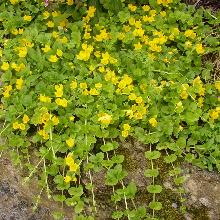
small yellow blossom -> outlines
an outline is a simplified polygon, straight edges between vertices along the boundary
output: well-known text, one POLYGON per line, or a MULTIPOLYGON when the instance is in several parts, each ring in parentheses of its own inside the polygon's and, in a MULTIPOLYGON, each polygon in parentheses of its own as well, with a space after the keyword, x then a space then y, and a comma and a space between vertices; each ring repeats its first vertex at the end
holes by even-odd
POLYGON ((13 126, 13 129, 19 129, 20 128, 20 124, 16 121, 17 122, 14 122, 12 126, 13 126))
POLYGON ((205 51, 202 44, 200 43, 198 44, 196 44, 196 52, 199 54, 203 54, 205 51))
POLYGON ((3 62, 1 68, 2 70, 7 71, 8 70, 10 66, 8 62, 3 62))
POLYGON ((196 32, 195 34, 193 30, 186 30, 184 34, 186 37, 193 39, 195 39, 196 35, 196 32))
POLYGON ((55 91, 56 89, 55 94, 55 96, 58 97, 62 97, 63 95, 63 85, 61 84, 57 85, 55 85, 55 91))
POLYGON ((51 119, 54 125, 58 125, 59 123, 59 118, 55 116, 53 116, 52 119, 51 119))
POLYGON ((181 92, 180 97, 183 99, 187 99, 188 98, 188 94, 186 90, 185 90, 181 92))
POLYGON ((50 45, 46 44, 44 48, 41 48, 45 53, 49 52, 51 49, 50 45))
POLYGON ((100 89, 102 88, 102 83, 96 83, 95 86, 95 88, 100 89))
POLYGON ((128 137, 129 132, 127 131, 129 130, 123 130, 122 133, 122 137, 126 137, 124 138, 128 137))
POLYGON ((22 117, 24 118, 22 119, 24 124, 27 124, 30 120, 30 119, 26 114, 22 117))
POLYGON ((150 6, 149 5, 146 5, 142 6, 143 11, 147 12, 148 11, 150 10, 150 6))
POLYGON ((49 22, 48 20, 47 25, 49 28, 53 28, 54 26, 54 22, 50 21, 49 22))
POLYGON ((213 120, 218 119, 219 115, 220 112, 216 110, 211 110, 209 114, 211 119, 213 120))
POLYGON ((69 170, 72 172, 76 172, 79 166, 78 164, 74 163, 75 164, 72 164, 69 166, 69 170))
POLYGON ((129 124, 125 124, 124 123, 123 128, 125 131, 128 131, 132 128, 131 127, 129 124))
POLYGON ((72 81, 70 85, 70 88, 73 90, 77 88, 77 81, 72 81))
POLYGON ((220 93, 220 81, 216 81, 215 83, 215 87, 220 93))
POLYGON ((75 117, 73 116, 71 116, 69 117, 70 121, 74 121, 75 117))
POLYGON ((107 125, 111 123, 112 119, 112 116, 106 113, 102 113, 98 115, 99 119, 98 117, 98 121, 102 123, 103 124, 107 125))
POLYGON ((32 16, 26 15, 23 17, 24 22, 25 21, 31 21, 32 20, 32 16))
POLYGON ((80 88, 83 89, 87 89, 87 83, 86 82, 84 83, 80 83, 80 88))
POLYGON ((67 146, 70 148, 72 148, 73 147, 75 143, 74 139, 70 137, 70 139, 69 137, 66 141, 67 146))
POLYGON ((93 96, 98 95, 101 94, 96 90, 98 89, 92 88, 89 92, 90 95, 95 95, 93 96))
POLYGON ((58 49, 57 48, 56 54, 57 56, 62 57, 63 53, 62 50, 58 49))
POLYGON ((50 14, 48 11, 45 11, 43 14, 44 19, 45 19, 49 18, 50 14))
POLYGON ((135 10, 136 12, 137 6, 130 4, 128 4, 128 8, 132 11, 134 12, 135 10))
POLYGON ((19 125, 20 130, 25 130, 26 127, 25 124, 22 123, 20 124, 19 125))
POLYGON ((49 60, 49 61, 54 63, 58 61, 58 57, 55 55, 50 55, 49 60))
POLYGON ((24 79, 20 78, 16 80, 16 88, 19 90, 21 90, 23 86, 23 80, 24 79))
POLYGON ((58 106, 67 107, 68 103, 68 102, 65 98, 61 99, 62 98, 57 98, 55 101, 58 106))
POLYGON ((67 176, 64 177, 64 181, 65 183, 69 183, 71 181, 71 177, 67 175, 67 176))
POLYGON ((72 5, 74 4, 74 1, 72 0, 67 0, 67 5, 71 6, 72 5))
POLYGON ((150 117, 149 122, 151 125, 151 126, 156 127, 158 122, 157 122, 156 118, 151 118, 150 117))
POLYGON ((22 58, 26 57, 27 53, 28 52, 26 47, 19 47, 18 50, 18 56, 22 58))
POLYGON ((141 43, 139 42, 135 44, 134 45, 135 49, 134 47, 135 50, 140 50, 142 47, 141 43))
POLYGON ((51 103, 51 98, 47 96, 40 94, 39 98, 40 102, 49 103, 51 103))
POLYGON ((17 0, 10 0, 10 3, 13 5, 17 4, 19 1, 17 0))

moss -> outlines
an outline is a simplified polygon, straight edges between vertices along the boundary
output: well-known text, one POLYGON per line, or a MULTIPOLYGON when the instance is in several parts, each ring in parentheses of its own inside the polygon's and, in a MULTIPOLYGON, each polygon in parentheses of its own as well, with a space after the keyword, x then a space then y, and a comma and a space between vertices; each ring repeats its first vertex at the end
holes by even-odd
POLYGON ((210 220, 210 217, 208 215, 208 209, 204 206, 203 206, 199 208, 193 207, 187 211, 192 215, 192 220, 210 220))

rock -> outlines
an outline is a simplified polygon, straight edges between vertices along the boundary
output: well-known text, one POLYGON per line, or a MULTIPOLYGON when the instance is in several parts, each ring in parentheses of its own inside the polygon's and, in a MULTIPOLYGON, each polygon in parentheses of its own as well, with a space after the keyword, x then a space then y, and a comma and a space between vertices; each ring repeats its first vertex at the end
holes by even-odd
MULTIPOLYGON (((43 194, 42 199, 35 212, 33 209, 36 204, 33 198, 35 198, 39 195, 40 191, 37 186, 34 182, 30 184, 22 185, 22 176, 20 171, 13 167, 10 161, 5 157, 3 155, 0 159, 0 220, 54 220, 52 213, 56 211, 62 211, 60 204, 47 199, 43 194)), ((63 211, 65 212, 67 216, 65 220, 72 220, 72 209, 71 212, 69 207, 65 207, 63 211)))
POLYGON ((190 173, 190 177, 189 177, 184 185, 186 192, 189 196, 187 200, 187 206, 190 207, 194 207, 198 209, 202 209, 206 208, 207 214, 210 220, 219 220, 220 218, 220 175, 214 172, 209 172, 206 170, 201 170, 197 168, 192 166, 186 165, 184 168, 186 172, 190 173))

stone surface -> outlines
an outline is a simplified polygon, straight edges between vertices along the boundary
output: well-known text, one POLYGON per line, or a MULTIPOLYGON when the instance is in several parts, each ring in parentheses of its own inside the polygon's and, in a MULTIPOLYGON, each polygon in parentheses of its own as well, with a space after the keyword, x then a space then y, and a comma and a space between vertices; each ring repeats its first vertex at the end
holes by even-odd
MULTIPOLYGON (((18 170, 13 167, 11 163, 6 157, 2 156, 0 159, 0 220, 54 220, 52 213, 56 211, 61 211, 60 204, 58 204, 49 200, 42 194, 42 203, 39 203, 39 205, 35 211, 33 209, 36 204, 36 199, 32 199, 38 196, 40 191, 37 186, 33 183, 25 185, 22 184, 22 179, 21 174, 18 170)), ((65 211, 67 215, 66 220, 71 220, 71 213, 70 209, 66 208, 65 207, 65 211)))

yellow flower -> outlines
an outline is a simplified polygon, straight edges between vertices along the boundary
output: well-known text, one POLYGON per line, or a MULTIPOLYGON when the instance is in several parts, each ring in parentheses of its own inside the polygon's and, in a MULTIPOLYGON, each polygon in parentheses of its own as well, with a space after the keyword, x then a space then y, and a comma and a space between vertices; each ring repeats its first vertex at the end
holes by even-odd
POLYGON ((18 0, 10 0, 10 3, 14 5, 18 3, 18 0))
POLYGON ((218 119, 219 115, 219 111, 213 110, 211 110, 209 114, 211 119, 213 120, 218 119))
POLYGON ((141 104, 143 102, 143 98, 140 96, 138 97, 137 97, 135 101, 137 102, 135 103, 141 104))
POLYGON ((72 0, 67 0, 67 5, 71 6, 72 4, 73 6, 74 1, 72 0))
POLYGON ((75 164, 72 164, 69 166, 69 170, 72 172, 76 172, 79 166, 78 164, 74 163, 75 164))
POLYGON ((44 140, 48 140, 49 138, 49 137, 48 133, 44 130, 40 130, 39 129, 38 134, 43 137, 44 140))
POLYGON ((140 42, 136 43, 138 44, 134 44, 135 49, 134 47, 135 50, 140 50, 142 48, 142 44, 141 46, 140 42))
POLYGON ((12 126, 13 126, 13 129, 19 129, 20 127, 19 123, 17 122, 18 121, 14 122, 12 126))
POLYGON ((128 131, 132 128, 131 127, 129 124, 125 124, 124 123, 123 128, 125 131, 128 131))
POLYGON ((64 177, 64 181, 65 183, 69 183, 71 181, 71 177, 67 175, 67 176, 64 177))
POLYGON ((24 22, 25 21, 31 21, 32 20, 32 16, 26 15, 23 17, 24 22))
POLYGON ((25 130, 25 126, 26 128, 25 124, 22 123, 20 124, 19 125, 20 130, 25 130))
POLYGON ((61 99, 62 98, 57 98, 55 101, 58 106, 67 107, 68 103, 68 102, 65 98, 61 99))
POLYGON ((202 44, 200 43, 198 44, 196 44, 196 52, 199 54, 203 54, 205 51, 202 44))
POLYGON ((54 38, 58 38, 59 36, 58 32, 54 31, 52 33, 52 37, 54 38))
POLYGON ((106 113, 102 113, 97 116, 99 116, 98 121, 102 123, 103 124, 107 125, 111 123, 112 119, 112 116, 106 113))
POLYGON ((143 7, 142 5, 142 9, 146 12, 150 10, 150 6, 148 5, 144 5, 143 7))
POLYGON ((122 133, 122 137, 126 137, 125 138, 128 136, 129 132, 127 130, 123 130, 122 133))
POLYGON ((135 100, 137 98, 136 94, 132 93, 128 96, 129 100, 135 100))
POLYGON ((69 117, 70 121, 74 121, 75 117, 73 116, 71 116, 69 117))
POLYGON ((49 28, 53 28, 54 27, 54 23, 52 21, 48 21, 47 24, 47 25, 49 28))
POLYGON ((8 70, 10 66, 8 62, 3 62, 1 68, 2 70, 7 71, 8 70))
POLYGON ((91 18, 94 17, 94 12, 95 14, 96 8, 94 6, 90 6, 87 12, 87 16, 91 18))
POLYGON ((26 57, 27 53, 27 48, 25 47, 19 47, 18 50, 18 56, 22 58, 26 57))
POLYGON ((199 97, 201 98, 198 98, 198 107, 202 108, 200 107, 202 107, 204 102, 204 98, 203 97, 199 97))
POLYGON ((40 97, 39 98, 40 102, 51 103, 51 98, 47 96, 40 94, 40 97))
POLYGON ((65 159, 66 166, 67 165, 69 166, 75 163, 73 158, 72 155, 73 154, 68 154, 66 158, 65 159))
POLYGON ((132 11, 136 11, 137 7, 137 6, 130 4, 128 4, 128 8, 132 11))
POLYGON ((87 87, 87 83, 86 82, 84 83, 80 83, 80 88, 82 89, 86 89, 87 87))
POLYGON ((58 49, 57 48, 56 54, 57 56, 62 57, 63 53, 62 50, 58 49))
POLYGON ((48 11, 45 11, 43 14, 44 19, 45 19, 49 18, 50 14, 48 11))
POLYGON ((183 99, 187 99, 188 98, 188 94, 186 90, 185 90, 181 92, 180 97, 183 99))
POLYGON ((98 89, 92 88, 89 93, 91 95, 99 95, 100 93, 96 90, 98 89))
POLYGON ((73 138, 70 138, 66 140, 66 143, 69 148, 72 148, 74 146, 75 142, 73 138))
POLYGON ((95 88, 100 89, 102 88, 102 83, 96 83, 95 86, 95 88))
POLYGON ((59 118, 55 116, 53 116, 52 119, 52 121, 54 125, 58 125, 59 123, 59 118))
POLYGON ((27 124, 29 121, 30 119, 26 114, 22 117, 24 118, 22 119, 24 124, 27 124))
POLYGON ((184 34, 186 37, 193 39, 195 39, 196 35, 196 32, 195 34, 193 30, 186 30, 184 34))
POLYGON ((10 32, 14 35, 18 35, 18 30, 16 29, 14 29, 10 32))
POLYGON ((216 81, 215 83, 215 87, 220 93, 220 81, 216 81))
POLYGON ((54 63, 58 61, 58 57, 55 55, 50 55, 49 60, 49 61, 54 63))
POLYGON ((63 95, 63 85, 61 84, 57 85, 55 85, 55 88, 56 92, 55 93, 56 97, 62 97, 63 95))
POLYGON ((77 81, 72 81, 70 85, 70 88, 73 90, 77 88, 77 81))
POLYGON ((166 11, 161 11, 160 14, 163 18, 164 17, 166 16, 166 11))
POLYGON ((23 86, 23 80, 24 79, 20 78, 16 80, 16 88, 19 90, 21 90, 23 86))
POLYGON ((156 127, 158 122, 157 122, 156 118, 151 118, 150 117, 149 122, 151 125, 151 126, 156 127))
POLYGON ((187 48, 191 48, 192 47, 192 43, 190 41, 186 41, 185 44, 186 49, 187 48))
POLYGON ((44 48, 41 48, 45 53, 49 52, 51 49, 50 45, 46 44, 44 48))

